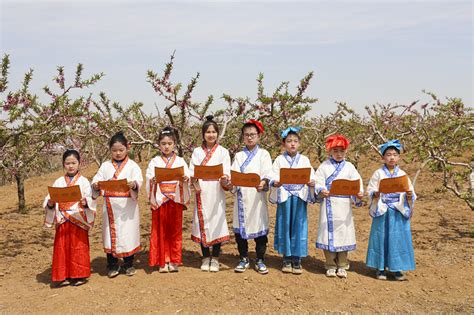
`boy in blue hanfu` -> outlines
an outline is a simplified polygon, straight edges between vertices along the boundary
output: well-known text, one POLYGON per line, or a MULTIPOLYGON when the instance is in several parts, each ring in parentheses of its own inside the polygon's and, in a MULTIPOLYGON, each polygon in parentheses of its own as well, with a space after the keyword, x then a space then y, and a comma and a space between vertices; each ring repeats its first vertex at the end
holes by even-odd
POLYGON ((308 230, 307 215, 307 202, 314 203, 314 187, 315 183, 314 176, 314 171, 308 158, 298 152, 300 141, 299 131, 301 127, 289 127, 281 133, 281 135, 285 152, 277 157, 273 163, 272 174, 270 198, 270 202, 277 204, 277 208, 274 241, 274 248, 278 253, 283 255, 283 263, 282 272, 287 273, 292 273, 298 275, 302 273, 301 258, 306 257, 308 252, 307 245, 308 230), (280 168, 310 168, 310 181, 305 184, 282 184, 280 181, 280 168))
POLYGON ((371 229, 366 262, 367 266, 376 269, 376 278, 382 280, 387 280, 385 270, 393 272, 396 280, 405 280, 404 271, 415 270, 415 263, 410 224, 410 219, 413 213, 413 205, 416 198, 410 179, 409 182, 409 191, 402 193, 394 193, 384 194, 379 192, 379 184, 382 179, 403 176, 407 174, 397 166, 399 160, 402 147, 398 140, 391 140, 379 147, 384 163, 382 167, 374 172, 368 186, 368 191, 370 199, 370 214, 373 219, 371 229))

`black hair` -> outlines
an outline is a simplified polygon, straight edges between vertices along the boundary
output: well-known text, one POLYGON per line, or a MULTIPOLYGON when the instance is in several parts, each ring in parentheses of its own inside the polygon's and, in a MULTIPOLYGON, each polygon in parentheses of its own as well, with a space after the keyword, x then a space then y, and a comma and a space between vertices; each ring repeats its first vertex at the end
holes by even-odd
POLYGON ((390 149, 394 149, 398 154, 400 154, 400 150, 394 146, 390 146, 386 148, 383 152, 382 156, 384 156, 386 152, 390 149))
POLYGON ((291 135, 295 135, 298 139, 299 140, 301 140, 301 138, 299 134, 299 133, 293 131, 289 131, 285 138, 282 138, 282 142, 285 142, 286 138, 291 135))
POLYGON ((160 142, 163 138, 168 137, 169 137, 173 140, 176 145, 177 141, 178 135, 178 130, 175 129, 175 128, 168 126, 164 127, 159 133, 158 138, 158 142, 160 142))
POLYGON ((63 153, 62 160, 64 166, 65 160, 70 156, 74 156, 80 163, 80 155, 78 151, 73 149, 68 149, 63 153))
POLYGON ((123 132, 121 131, 118 132, 112 136, 109 142, 109 148, 111 148, 114 144, 118 142, 122 144, 126 147, 128 146, 128 141, 123 132))
POLYGON ((209 115, 205 117, 206 119, 202 127, 202 136, 204 140, 204 135, 210 126, 213 126, 217 133, 219 134, 219 128, 216 122, 213 120, 214 116, 213 115, 209 115))

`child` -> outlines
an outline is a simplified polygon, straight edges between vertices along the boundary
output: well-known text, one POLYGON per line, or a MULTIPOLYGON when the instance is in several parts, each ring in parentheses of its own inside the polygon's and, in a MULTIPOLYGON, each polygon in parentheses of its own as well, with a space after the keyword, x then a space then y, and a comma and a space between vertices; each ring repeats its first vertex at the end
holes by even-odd
POLYGON ((87 282, 87 279, 90 275, 90 264, 88 232, 94 223, 96 212, 95 208, 96 204, 91 197, 91 190, 89 181, 79 173, 80 156, 77 150, 66 150, 62 156, 63 166, 66 170, 66 174, 55 181, 52 187, 66 187, 79 185, 83 199, 79 202, 58 203, 56 204, 51 201, 49 194, 44 200, 45 215, 44 227, 51 227, 54 223, 56 230, 53 252, 52 273, 52 280, 57 286, 70 285, 78 286, 87 282))
POLYGON ((174 151, 177 138, 177 131, 169 127, 165 127, 159 134, 158 140, 161 156, 154 157, 149 164, 146 173, 146 188, 150 201, 152 213, 152 228, 150 240, 149 266, 159 266, 159 272, 178 272, 178 265, 182 264, 182 223, 183 211, 189 200, 189 174, 188 167, 183 158, 178 157, 174 151), (157 183, 155 179, 155 167, 164 168, 173 168, 184 167, 184 175, 181 181, 169 181, 157 183))
POLYGON ((127 276, 132 276, 137 272, 133 266, 134 254, 141 249, 140 242, 140 223, 138 203, 137 201, 139 189, 142 185, 143 179, 140 167, 132 160, 128 158, 129 144, 122 132, 118 132, 109 140, 109 148, 112 159, 103 163, 92 181, 93 195, 96 199, 100 193, 105 199, 103 210, 103 223, 102 228, 104 250, 107 254, 107 258, 108 278, 116 277, 120 272, 121 268, 118 263, 118 258, 123 258, 125 272, 127 276), (117 192, 99 191, 98 181, 119 180, 126 179, 130 191, 124 192, 117 192))
POLYGON ((386 280, 385 268, 394 273, 395 279, 400 281, 405 280, 404 271, 415 270, 415 263, 410 224, 410 219, 413 213, 413 205, 416 198, 413 187, 409 179, 409 191, 405 193, 395 193, 385 194, 379 193, 379 184, 381 179, 402 176, 407 174, 399 168, 398 163, 402 146, 398 140, 392 140, 380 146, 380 154, 382 155, 384 163, 383 167, 375 171, 370 180, 368 187, 368 191, 370 199, 370 214, 373 218, 369 240, 366 265, 376 269, 376 279, 386 280))
POLYGON ((352 163, 346 161, 345 156, 350 142, 343 135, 334 135, 327 138, 325 147, 330 157, 320 165, 316 172, 316 192, 318 202, 321 202, 319 224, 316 248, 323 249, 325 257, 326 276, 346 278, 349 267, 349 263, 347 259, 348 251, 352 251, 356 249, 355 231, 352 212, 352 200, 358 206, 362 205, 363 190, 361 177, 352 163), (329 192, 334 179, 360 180, 360 190, 356 197, 330 195, 329 192))
POLYGON ((255 270, 261 274, 267 274, 268 270, 264 263, 264 257, 268 240, 267 236, 269 229, 266 191, 268 191, 268 184, 269 178, 272 168, 272 162, 269 152, 258 146, 260 136, 264 131, 263 125, 258 121, 254 120, 250 120, 243 125, 241 132, 241 137, 245 145, 244 149, 236 154, 232 166, 232 170, 244 173, 256 173, 261 177, 261 181, 256 188, 250 187, 234 187, 232 192, 237 193, 237 198, 234 204, 233 221, 233 227, 240 257, 240 261, 235 270, 235 272, 243 273, 249 266, 248 251, 248 239, 254 239, 256 244, 256 255, 255 270))
POLYGON ((303 271, 301 264, 301 258, 306 257, 308 252, 307 247, 308 224, 307 223, 307 202, 314 203, 314 171, 308 158, 297 151, 300 145, 299 127, 289 127, 281 133, 282 141, 285 152, 277 157, 272 166, 272 174, 270 202, 277 203, 277 208, 274 241, 274 247, 279 254, 283 254, 283 263, 282 272, 300 275, 303 271), (279 176, 281 168, 310 168, 310 181, 306 184, 289 184, 281 185, 279 176))
POLYGON ((215 272, 219 272, 219 264, 218 259, 220 252, 221 243, 230 240, 225 213, 226 208, 225 193, 223 187, 229 184, 228 178, 230 177, 230 158, 228 150, 224 148, 217 143, 219 130, 217 123, 213 120, 213 116, 207 116, 202 128, 203 145, 194 149, 190 163, 190 174, 194 177, 194 169, 195 165, 205 165, 210 166, 223 164, 223 171, 224 175, 218 180, 203 180, 193 178, 196 199, 193 219, 192 236, 192 240, 200 244, 203 256, 201 270, 215 272), (210 247, 212 247, 212 260, 211 258, 210 247))

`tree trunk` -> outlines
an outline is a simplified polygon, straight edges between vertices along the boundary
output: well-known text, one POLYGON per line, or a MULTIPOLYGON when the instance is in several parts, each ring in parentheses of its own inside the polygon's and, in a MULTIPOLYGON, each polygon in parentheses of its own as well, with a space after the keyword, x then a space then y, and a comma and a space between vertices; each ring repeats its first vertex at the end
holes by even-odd
POLYGON ((25 200, 25 193, 24 186, 25 176, 23 172, 22 171, 18 171, 15 176, 16 181, 17 185, 18 205, 18 209, 19 213, 27 213, 28 211, 25 200))

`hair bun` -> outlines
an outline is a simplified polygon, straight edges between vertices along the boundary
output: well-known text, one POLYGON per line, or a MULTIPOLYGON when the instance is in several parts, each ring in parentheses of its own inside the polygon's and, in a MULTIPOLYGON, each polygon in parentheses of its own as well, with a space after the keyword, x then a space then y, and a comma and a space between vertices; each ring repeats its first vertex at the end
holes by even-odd
POLYGON ((214 116, 213 115, 209 115, 205 117, 207 121, 213 121, 214 116))
POLYGON ((114 134, 117 135, 124 136, 124 132, 123 131, 119 131, 114 134))

